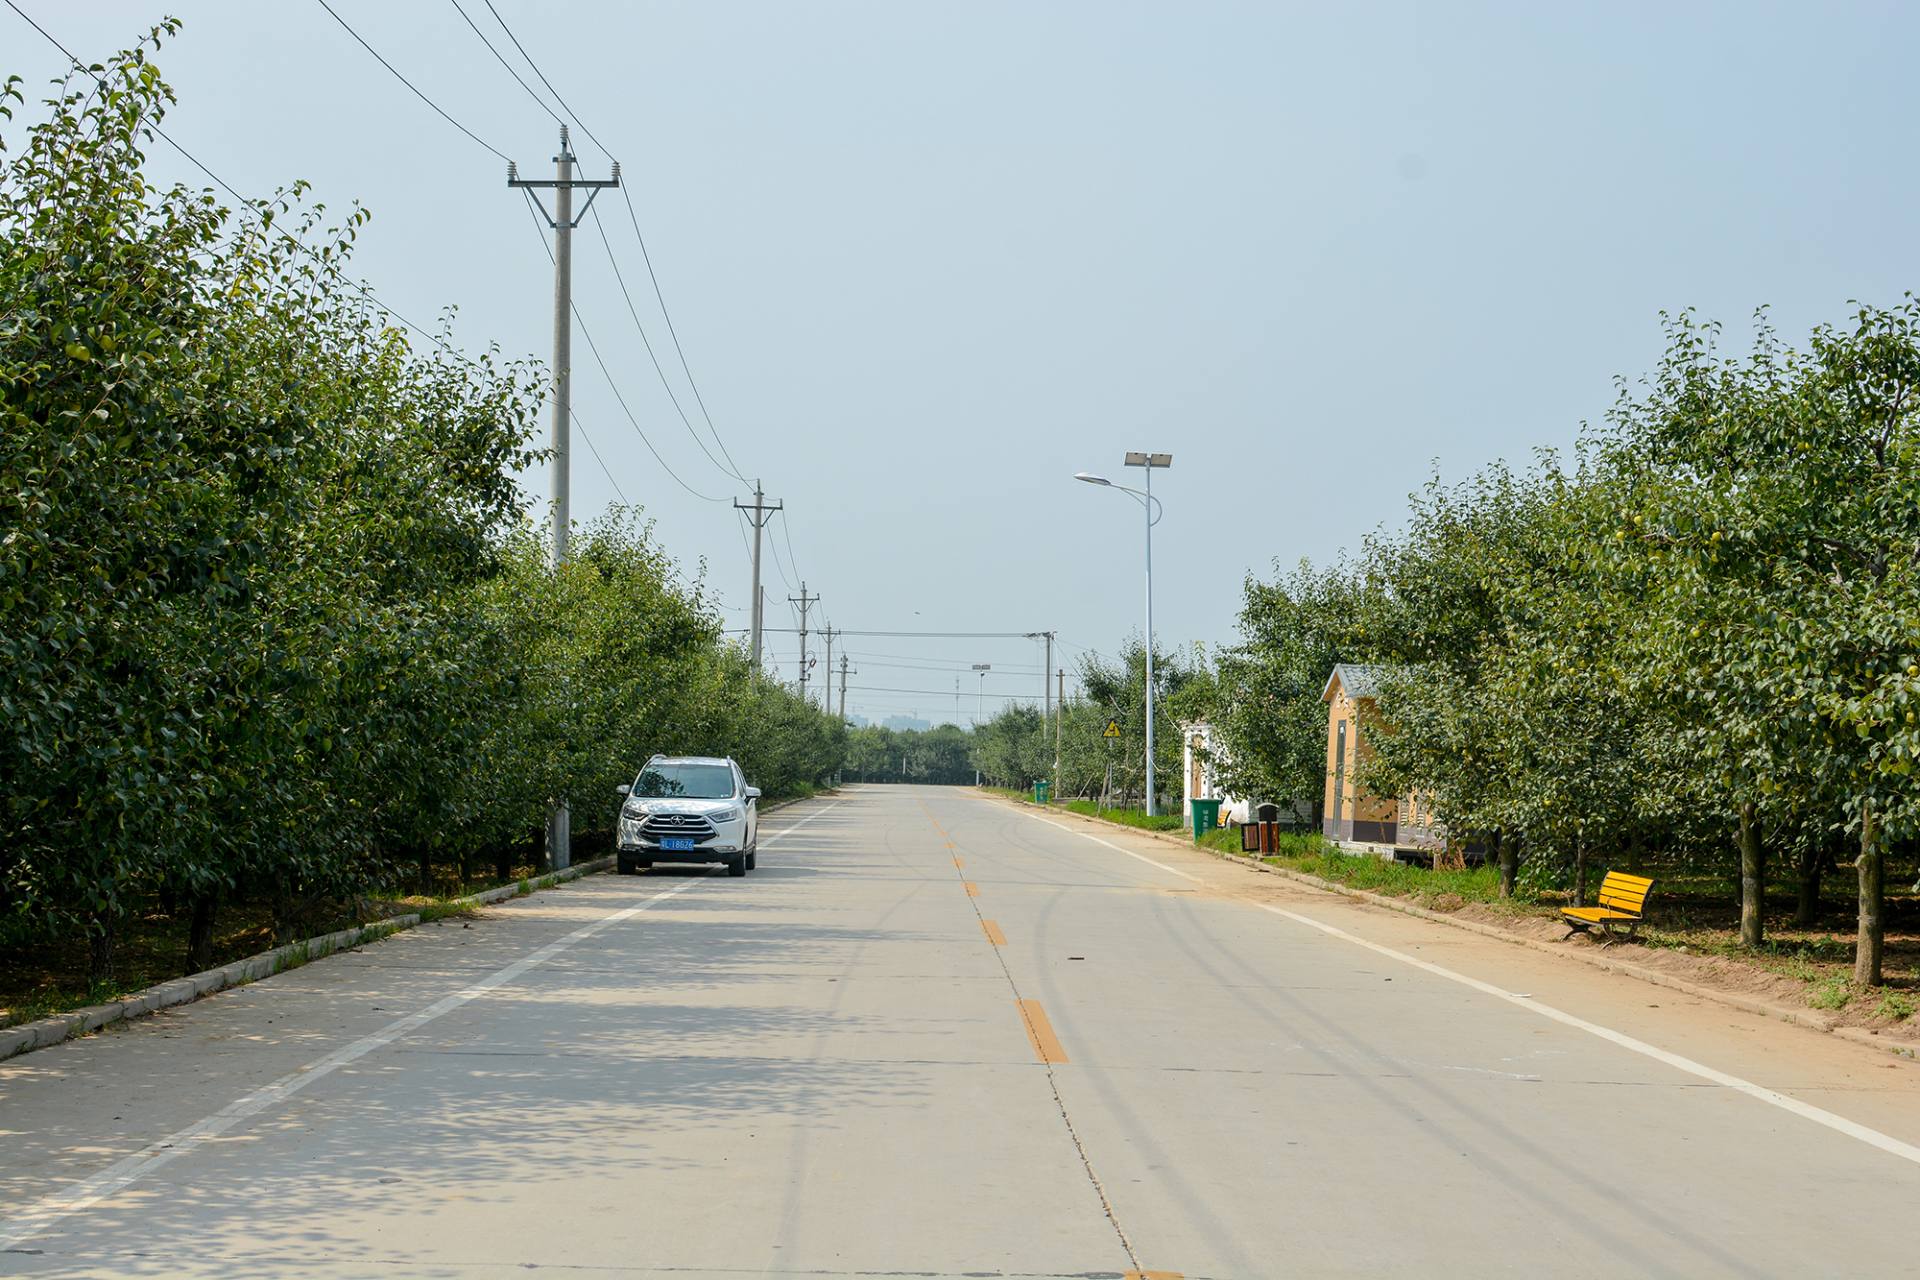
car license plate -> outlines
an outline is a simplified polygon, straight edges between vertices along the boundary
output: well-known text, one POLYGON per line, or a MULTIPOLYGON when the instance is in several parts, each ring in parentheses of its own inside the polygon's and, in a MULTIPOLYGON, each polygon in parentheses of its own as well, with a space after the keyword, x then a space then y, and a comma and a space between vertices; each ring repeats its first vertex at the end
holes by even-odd
POLYGON ((691 837, 683 836, 669 836, 662 839, 662 848, 667 851, 691 851, 694 847, 694 841, 691 837))

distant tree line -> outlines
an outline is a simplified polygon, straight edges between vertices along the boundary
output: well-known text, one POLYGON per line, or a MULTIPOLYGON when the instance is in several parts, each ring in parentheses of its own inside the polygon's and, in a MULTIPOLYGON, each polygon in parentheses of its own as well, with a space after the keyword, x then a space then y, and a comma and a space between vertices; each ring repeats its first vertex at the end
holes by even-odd
POLYGON ((894 730, 872 724, 848 730, 842 777, 849 782, 914 783, 948 785, 973 784, 976 775, 970 759, 971 736, 967 730, 949 723, 924 730, 894 730))
MULTIPOLYGON (((41 123, 6 138, 0 178, 0 948, 85 933, 95 980, 112 976, 115 941, 131 911, 159 909, 189 922, 186 967, 205 964, 222 903, 270 898, 277 933, 294 936, 321 903, 431 880, 436 867, 508 869, 535 859, 548 805, 569 798, 581 828, 611 825, 615 786, 654 749, 732 753, 770 794, 824 780, 841 764, 840 725, 748 669, 699 584, 684 582, 636 514, 620 510, 582 533, 565 568, 549 566, 511 473, 529 464, 544 376, 532 364, 417 350, 343 273, 366 214, 356 209, 333 225, 295 189, 235 211, 203 192, 153 184, 142 156, 172 96, 150 61, 171 23, 142 45, 60 88, 41 123)), ((14 77, 0 96, 8 121, 25 101, 14 77)))
MULTIPOLYGON (((1145 801, 1146 667, 1144 646, 1134 638, 1112 659, 1096 653, 1083 654, 1079 664, 1079 690, 1059 708, 1058 747, 1060 764, 1059 795, 1063 798, 1105 799, 1117 806, 1141 806, 1145 801), (1106 737, 1108 722, 1114 722, 1119 736, 1106 737)), ((1156 789, 1177 808, 1182 793, 1183 723, 1206 716, 1213 704, 1214 677, 1203 654, 1156 651, 1154 662, 1156 789)), ((1046 718, 1042 704, 1014 704, 978 727, 973 735, 972 762, 988 783, 1026 789, 1036 780, 1053 778, 1057 726, 1046 718)))

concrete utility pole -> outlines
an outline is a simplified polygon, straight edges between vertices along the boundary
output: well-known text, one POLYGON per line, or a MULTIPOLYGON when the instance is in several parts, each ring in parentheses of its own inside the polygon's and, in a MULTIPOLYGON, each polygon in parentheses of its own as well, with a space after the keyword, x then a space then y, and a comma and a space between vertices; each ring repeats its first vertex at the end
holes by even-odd
POLYGON ((1056 747, 1054 761, 1054 785, 1057 790, 1060 785, 1062 726, 1064 711, 1064 667, 1058 669, 1058 696, 1055 707, 1056 747))
MULTIPOLYGON (((567 561, 570 526, 570 340, 572 316, 571 293, 571 234, 601 189, 619 186, 619 163, 615 162, 608 180, 587 180, 574 178, 575 157, 570 150, 567 127, 560 126, 560 153, 555 156, 556 176, 553 180, 521 180, 513 163, 509 161, 508 186, 524 190, 555 232, 554 347, 553 367, 554 389, 550 473, 552 509, 551 556, 556 568, 567 561), (550 215, 534 190, 545 187, 554 191, 554 210, 550 215), (577 216, 573 210, 572 191, 577 187, 591 191, 577 216)), ((547 844, 550 867, 557 870, 570 866, 570 809, 563 797, 555 802, 549 814, 547 844)))
POLYGON ((748 512, 754 531, 752 550, 753 595, 750 616, 751 641, 750 646, 751 662, 756 675, 761 669, 764 595, 761 584, 761 553, 762 533, 770 522, 772 514, 783 509, 783 502, 766 503, 761 483, 756 480, 753 504, 747 504, 735 499, 733 504, 736 509, 748 512))
POLYGON ((832 685, 833 663, 832 655, 833 643, 833 630, 830 624, 824 628, 825 646, 825 677, 822 684, 823 699, 822 704, 823 712, 831 716, 832 711, 832 685))
MULTIPOLYGON (((1027 638, 1044 638, 1046 646, 1042 675, 1043 695, 1046 707, 1046 715, 1042 725, 1044 730, 1045 719, 1053 719, 1053 684, 1050 674, 1053 664, 1052 651, 1056 633, 1052 631, 1029 633, 1027 638)), ((1059 735, 1056 731, 1056 749, 1052 782, 1052 787, 1057 791, 1059 784, 1059 735)))
POLYGON ((560 130, 560 152, 555 158, 557 175, 553 180, 519 179, 516 166, 509 162, 508 187, 525 190, 555 233, 554 346, 553 368, 554 392, 552 431, 551 491, 553 507, 552 554, 555 565, 565 562, 570 528, 570 386, 571 284, 572 266, 571 235, 601 189, 617 187, 621 181, 617 161, 607 181, 574 178, 575 155, 570 150, 568 131, 564 124, 560 130), (550 214, 535 192, 542 188, 554 190, 554 210, 550 214), (577 216, 574 212, 572 192, 577 188, 591 191, 577 216))
POLYGON ((799 690, 802 700, 806 701, 809 672, 807 658, 808 612, 812 604, 818 603, 819 598, 818 594, 808 595, 805 581, 803 579, 798 597, 790 596, 788 602, 798 604, 800 608, 800 623, 798 631, 800 644, 799 679, 799 690))
POLYGON ((839 712, 840 720, 844 723, 846 719, 846 704, 847 682, 850 669, 849 662, 849 656, 843 651, 840 667, 840 693, 839 712))

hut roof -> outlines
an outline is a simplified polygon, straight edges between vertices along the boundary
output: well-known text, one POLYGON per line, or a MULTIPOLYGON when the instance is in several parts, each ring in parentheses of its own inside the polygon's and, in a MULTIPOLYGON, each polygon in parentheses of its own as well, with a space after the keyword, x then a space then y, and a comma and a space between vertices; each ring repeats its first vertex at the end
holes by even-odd
POLYGON ((1384 668, 1378 665, 1354 664, 1337 664, 1330 675, 1323 693, 1323 702, 1331 700, 1336 679, 1350 697, 1357 699, 1375 697, 1377 690, 1377 679, 1384 668))

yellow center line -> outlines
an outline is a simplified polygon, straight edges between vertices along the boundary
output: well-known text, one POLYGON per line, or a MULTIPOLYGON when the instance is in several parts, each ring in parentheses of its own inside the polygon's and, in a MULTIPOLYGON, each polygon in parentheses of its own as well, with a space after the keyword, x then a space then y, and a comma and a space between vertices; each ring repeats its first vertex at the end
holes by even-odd
POLYGON ((963 887, 969 897, 979 897, 979 890, 977 884, 970 882, 963 882, 963 887))
POLYGON ((1184 1280, 1183 1273, 1158 1270, 1147 1270, 1145 1271, 1129 1271, 1124 1273, 1124 1280, 1184 1280))
POLYGON ((996 946, 1002 946, 1007 945, 1006 937, 996 922, 982 918, 981 923, 986 936, 990 943, 996 946))
POLYGON ((958 856, 954 856, 952 860, 956 868, 964 868, 964 860, 958 856))
POLYGON ((1039 1062, 1049 1065, 1067 1064, 1069 1060, 1065 1051, 1038 1001, 1030 999, 1020 999, 1018 1005, 1030 1040, 1039 1062))

